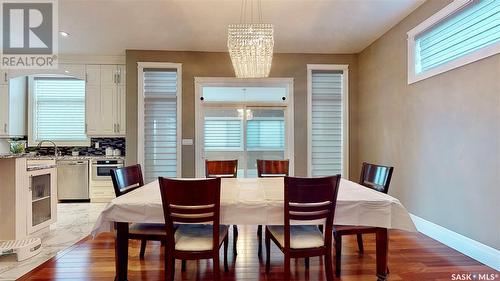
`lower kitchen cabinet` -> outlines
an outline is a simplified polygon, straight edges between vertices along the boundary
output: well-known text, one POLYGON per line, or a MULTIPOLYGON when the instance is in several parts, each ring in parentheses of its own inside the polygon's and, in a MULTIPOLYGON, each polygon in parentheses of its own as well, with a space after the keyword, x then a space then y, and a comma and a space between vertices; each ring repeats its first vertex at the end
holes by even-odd
POLYGON ((42 163, 40 162, 29 163, 30 167, 42 165, 51 165, 53 166, 43 168, 39 167, 35 170, 27 171, 28 163, 30 161, 23 157, 11 158, 0 158, 0 177, 3 181, 0 185, 0 216, 2 219, 0 230, 0 240, 16 240, 23 239, 32 234, 47 228, 57 220, 57 173, 54 161, 42 163))

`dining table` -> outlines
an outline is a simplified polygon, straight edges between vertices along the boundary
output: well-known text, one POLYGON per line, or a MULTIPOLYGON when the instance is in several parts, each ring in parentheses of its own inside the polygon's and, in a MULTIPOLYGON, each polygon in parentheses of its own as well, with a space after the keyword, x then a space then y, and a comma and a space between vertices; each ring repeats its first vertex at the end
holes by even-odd
MULTIPOLYGON (((398 199, 346 179, 341 179, 337 198, 334 221, 334 225, 344 225, 376 227, 376 280, 387 280, 388 249, 388 229, 397 229, 416 233, 416 228, 408 212, 398 199)), ((274 178, 221 178, 220 223, 228 225, 284 225, 284 180, 281 176, 274 178)), ((128 232, 130 223, 165 223, 159 186, 159 182, 156 180, 112 200, 100 214, 91 233, 93 237, 104 232, 116 231, 115 246, 115 258, 116 280, 127 280, 128 260, 128 232)), ((303 224, 299 220, 295 224, 303 224)))

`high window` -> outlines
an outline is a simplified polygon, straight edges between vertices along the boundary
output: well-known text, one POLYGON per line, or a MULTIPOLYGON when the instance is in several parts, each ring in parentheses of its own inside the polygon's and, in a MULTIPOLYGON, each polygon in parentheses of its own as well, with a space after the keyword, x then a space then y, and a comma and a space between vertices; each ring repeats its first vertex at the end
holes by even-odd
POLYGON ((461 66, 500 52, 500 0, 456 0, 408 32, 408 84, 412 83, 461 66))

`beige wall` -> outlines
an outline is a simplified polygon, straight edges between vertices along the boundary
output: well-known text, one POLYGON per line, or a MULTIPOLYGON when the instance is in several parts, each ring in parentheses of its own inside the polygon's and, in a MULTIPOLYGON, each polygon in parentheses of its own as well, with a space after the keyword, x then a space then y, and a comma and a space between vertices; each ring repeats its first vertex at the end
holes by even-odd
POLYGON ((500 55, 493 56, 407 86, 406 32, 446 5, 450 1, 428 1, 400 23, 362 52, 359 56, 358 137, 358 164, 362 161, 372 161, 396 166, 390 193, 401 200, 411 213, 456 232, 500 250, 500 148, 500 55))
MULTIPOLYGON (((127 79, 127 116, 126 159, 128 164, 136 163, 137 159, 137 62, 167 62, 182 63, 182 138, 195 138, 194 102, 194 77, 235 77, 228 53, 202 52, 147 51, 133 50, 127 50, 126 55, 127 79)), ((274 54, 270 77, 289 77, 294 78, 295 148, 295 174, 304 177, 307 173, 307 163, 303 160, 307 158, 306 137, 307 109, 306 105, 307 85, 307 64, 349 64, 349 87, 350 119, 351 127, 356 128, 356 102, 358 80, 357 79, 357 55, 296 54, 274 54)), ((195 146, 183 146, 182 153, 182 176, 192 178, 195 174, 195 146)), ((352 130, 350 134, 350 143, 354 148, 357 140, 356 130, 352 130)), ((359 169, 354 166, 351 170, 351 175, 358 175, 359 169)), ((357 159, 356 150, 352 149, 350 159, 357 159)))

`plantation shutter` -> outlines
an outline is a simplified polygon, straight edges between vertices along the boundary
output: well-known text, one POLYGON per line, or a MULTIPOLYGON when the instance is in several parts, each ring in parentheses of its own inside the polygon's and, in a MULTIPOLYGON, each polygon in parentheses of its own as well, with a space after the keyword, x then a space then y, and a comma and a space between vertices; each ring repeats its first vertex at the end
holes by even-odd
POLYGON ((327 176, 340 174, 342 170, 342 151, 343 147, 342 142, 343 138, 342 133, 343 126, 342 113, 342 73, 333 71, 312 71, 312 120, 311 150, 312 154, 311 173, 312 176, 327 176))
POLYGON ((155 180, 160 176, 165 177, 177 177, 177 92, 177 72, 173 70, 144 69, 144 164, 145 182, 151 182, 155 180))
POLYGON ((71 78, 59 78, 37 77, 34 80, 34 113, 35 113, 33 133, 35 141, 48 140, 57 141, 80 142, 78 141, 87 142, 87 137, 85 131, 85 81, 71 78))
POLYGON ((472 3, 432 28, 424 32, 416 37, 416 74, 428 70, 459 57, 463 56, 484 47, 500 42, 500 1, 496 0, 483 0, 472 3))

